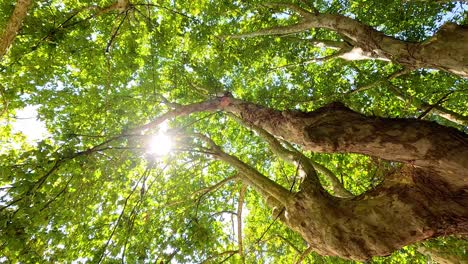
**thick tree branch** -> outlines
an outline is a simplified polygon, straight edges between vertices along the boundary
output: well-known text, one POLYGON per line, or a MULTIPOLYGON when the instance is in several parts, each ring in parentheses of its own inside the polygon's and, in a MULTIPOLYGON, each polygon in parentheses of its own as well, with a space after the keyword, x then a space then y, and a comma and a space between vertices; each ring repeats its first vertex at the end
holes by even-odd
POLYGON ((320 171, 330 181, 333 193, 338 197, 347 198, 355 197, 354 195, 344 188, 342 184, 334 174, 324 166, 312 160, 290 145, 291 150, 284 147, 282 145, 275 137, 263 129, 253 124, 248 124, 238 117, 230 113, 231 117, 241 124, 247 127, 250 127, 256 131, 262 139, 268 143, 273 153, 286 161, 295 164, 299 164, 304 171, 306 178, 305 180, 310 184, 309 188, 315 189, 315 192, 319 192, 319 188, 321 185, 315 171, 316 170, 320 171))
POLYGON ((6 53, 12 44, 21 27, 22 24, 33 1, 29 0, 17 0, 15 8, 9 20, 3 33, 0 37, 0 61, 6 53))
POLYGON ((301 254, 296 262, 296 264, 298 264, 302 263, 305 258, 313 251, 313 247, 309 247, 311 246, 307 247, 305 251, 301 254))
MULTIPOLYGON (((332 104, 312 112, 307 113, 296 111, 279 111, 226 96, 208 101, 184 106, 162 115, 146 125, 134 129, 131 131, 142 131, 153 128, 168 118, 190 114, 195 112, 220 110, 233 113, 248 123, 253 124, 265 130, 272 135, 302 146, 307 150, 330 153, 337 152, 344 153, 348 152, 365 154, 388 160, 399 161, 439 172, 443 175, 453 177, 452 182, 462 183, 468 170, 468 137, 460 132, 428 121, 409 119, 395 119, 371 117, 367 117, 353 111, 341 104, 332 104)), ((244 169, 256 179, 263 176, 234 157, 228 155, 223 152, 221 157, 240 168, 244 169)), ((278 191, 277 195, 285 191, 278 191)))
POLYGON ((275 6, 285 7, 294 11, 300 14, 302 18, 298 23, 292 25, 262 29, 254 32, 239 34, 230 36, 230 38, 247 38, 261 36, 284 35, 297 33, 306 31, 312 28, 322 28, 331 30, 336 32, 349 41, 354 47, 353 51, 347 57, 347 53, 341 56, 345 59, 352 60, 358 60, 371 58, 375 59, 393 61, 412 69, 424 67, 427 68, 435 68, 453 73, 463 77, 468 77, 468 67, 466 63, 467 50, 465 44, 468 40, 468 30, 466 27, 457 25, 453 23, 445 23, 434 36, 426 41, 418 43, 403 41, 390 36, 386 36, 381 32, 373 28, 354 19, 338 14, 319 13, 315 14, 306 11, 297 6, 290 4, 275 4, 275 6))
POLYGON ((359 153, 379 157, 384 159, 408 163, 424 168, 434 170, 448 177, 452 177, 451 182, 461 184, 468 170, 468 137, 457 130, 441 126, 435 123, 420 120, 408 119, 396 119, 368 117, 355 112, 341 104, 332 104, 310 113, 294 111, 278 111, 232 98, 232 104, 228 105, 224 110, 235 113, 247 122, 252 123, 266 130, 271 134, 302 146, 306 149, 311 151, 332 153, 337 152, 345 152, 359 153))
POLYGON ((235 168, 240 172, 240 176, 246 177, 248 181, 252 183, 254 188, 258 189, 263 193, 265 193, 271 196, 282 204, 285 205, 289 204, 292 200, 292 197, 288 190, 283 187, 262 174, 252 167, 243 162, 235 156, 230 155, 226 153, 208 137, 200 134, 195 135, 208 144, 213 150, 217 158, 224 161, 229 164, 235 168))
POLYGON ((344 36, 355 43, 360 43, 365 47, 372 43, 363 43, 365 39, 367 41, 378 35, 381 40, 386 36, 368 26, 348 17, 336 14, 317 14, 311 13, 293 4, 275 3, 270 6, 287 8, 299 14, 302 18, 298 23, 291 25, 260 30, 255 32, 235 35, 231 36, 231 38, 247 38, 261 36, 281 35, 302 32, 314 28, 324 28, 332 30, 344 36))

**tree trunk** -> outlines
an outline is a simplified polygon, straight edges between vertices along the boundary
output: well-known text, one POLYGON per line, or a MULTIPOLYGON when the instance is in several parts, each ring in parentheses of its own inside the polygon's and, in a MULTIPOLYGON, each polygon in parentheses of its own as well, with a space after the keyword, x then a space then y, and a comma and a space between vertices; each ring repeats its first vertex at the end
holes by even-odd
POLYGON ((468 196, 465 190, 454 192, 442 181, 430 172, 410 166, 406 166, 396 172, 380 186, 376 189, 351 200, 340 200, 336 198, 318 199, 310 195, 306 189, 296 195, 294 203, 286 207, 284 215, 281 219, 291 228, 297 232, 321 255, 337 256, 350 259, 362 261, 369 259, 373 256, 385 256, 404 246, 433 237, 452 234, 468 234, 468 196))

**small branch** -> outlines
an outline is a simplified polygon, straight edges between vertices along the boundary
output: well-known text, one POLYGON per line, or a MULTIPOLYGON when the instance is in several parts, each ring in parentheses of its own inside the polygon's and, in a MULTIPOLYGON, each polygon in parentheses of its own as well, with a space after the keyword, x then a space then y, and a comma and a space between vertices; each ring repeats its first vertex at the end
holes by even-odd
MULTIPOLYGON (((282 216, 285 211, 285 207, 283 207, 275 216, 275 217, 268 227, 267 227, 257 240, 256 243, 257 245, 261 242, 263 238, 277 220, 282 216)), ((275 211, 274 213, 276 213, 275 211)))
POLYGON ((45 209, 52 203, 56 201, 58 197, 62 195, 67 189, 70 183, 73 178, 73 174, 66 183, 65 185, 60 192, 56 194, 53 198, 44 204, 40 210, 39 208, 39 211, 43 211, 45 209))
POLYGON ((238 177, 240 176, 236 175, 224 179, 216 184, 196 191, 189 195, 187 199, 177 201, 173 202, 169 202, 166 206, 174 206, 182 203, 200 194, 202 194, 196 199, 200 199, 203 196, 209 193, 217 190, 221 187, 227 183, 231 181, 240 178, 238 177))
POLYGON ((289 40, 295 41, 308 42, 314 46, 328 48, 337 50, 351 48, 353 47, 350 43, 345 41, 330 40, 311 38, 300 38, 300 37, 285 35, 287 36, 281 36, 279 37, 285 38, 289 40))
POLYGON ((8 50, 12 44, 21 27, 23 22, 27 15, 28 10, 30 7, 33 1, 29 0, 17 0, 15 8, 6 25, 6 27, 3 33, 0 37, 0 61, 8 50))
POLYGON ((294 24, 292 25, 284 26, 269 28, 247 33, 237 34, 224 36, 223 38, 237 39, 246 38, 251 38, 261 36, 287 35, 299 33, 304 31, 310 29, 310 28, 308 24, 303 22, 301 23, 294 24))
POLYGON ((453 91, 451 91, 438 100, 435 104, 431 105, 422 113, 416 118, 421 119, 423 118, 437 106, 440 106, 447 98, 447 97, 453 93, 453 91))
POLYGON ((343 182, 340 182, 337 176, 331 171, 326 167, 312 160, 311 161, 311 162, 314 168, 321 173, 330 181, 332 190, 335 195, 342 198, 351 198, 355 196, 343 186, 343 182))
POLYGON ((145 3, 139 3, 133 5, 136 6, 140 6, 151 7, 155 7, 159 9, 163 9, 172 13, 178 15, 185 17, 193 21, 201 24, 203 22, 198 19, 190 16, 182 12, 177 11, 169 8, 165 6, 157 4, 145 3))
MULTIPOLYGON (((351 50, 351 48, 349 49, 341 49, 336 52, 336 53, 323 57, 316 58, 308 60, 303 61, 299 63, 299 64, 304 65, 311 64, 309 63, 321 62, 329 60, 336 58, 340 58, 351 50)), ((289 64, 285 65, 279 67, 281 68, 284 67, 289 67, 297 64, 289 64)))
POLYGON ((116 37, 121 27, 125 21, 128 15, 128 12, 125 12, 125 14, 122 19, 112 36, 107 45, 105 51, 107 54, 110 50, 110 46, 111 48, 112 44, 116 37))
POLYGON ((239 254, 241 257, 242 263, 245 263, 245 257, 243 249, 243 245, 242 226, 242 212, 245 194, 247 189, 247 185, 243 183, 239 192, 238 206, 237 213, 238 240, 239 254))
POLYGON ((156 118, 152 121, 143 126, 137 127, 128 131, 127 133, 137 133, 142 132, 146 130, 155 128, 166 120, 180 116, 183 116, 198 112, 206 111, 207 112, 211 112, 222 109, 221 103, 226 99, 222 96, 221 98, 217 98, 207 101, 186 105, 181 106, 162 115, 156 118))
POLYGON ((127 10, 131 7, 129 1, 125 0, 119 0, 108 6, 101 7, 94 5, 87 6, 71 12, 67 19, 64 20, 60 25, 53 29, 48 32, 48 34, 41 38, 31 49, 31 52, 35 50, 45 41, 50 38, 60 30, 72 27, 89 20, 111 12, 113 11, 117 11, 121 13, 127 10), (72 23, 68 23, 79 14, 84 11, 89 11, 91 10, 96 10, 95 13, 81 20, 76 21, 72 23))
POLYGON ((347 93, 350 94, 354 94, 363 91, 371 89, 377 86, 378 85, 386 82, 399 77, 408 73, 411 71, 409 68, 404 68, 404 69, 397 71, 391 74, 385 78, 380 79, 370 84, 362 86, 356 89, 349 92, 347 93))
POLYGON ((276 234, 274 235, 269 238, 263 241, 265 242, 274 238, 278 238, 285 242, 286 243, 293 249, 298 253, 300 254, 301 252, 297 246, 292 242, 283 236, 276 234))
POLYGON ((314 249, 310 246, 301 254, 296 262, 296 264, 298 264, 302 263, 302 262, 313 250, 314 249))
POLYGON ((145 171, 139 179, 126 198, 121 212, 115 224, 112 229, 111 233, 102 249, 102 253, 97 263, 101 263, 104 259, 106 255, 106 250, 109 245, 112 238, 113 237, 118 226, 121 221, 126 209, 128 202, 131 197, 135 192, 138 187, 140 182, 148 177, 149 173, 152 168, 152 166, 148 166, 145 171))
POLYGON ((316 8, 312 2, 313 1, 301 0, 299 1, 304 4, 306 6, 310 8, 315 15, 319 14, 319 10, 316 8))
POLYGON ((468 116, 465 116, 459 113, 457 113, 444 107, 441 104, 444 102, 437 103, 432 105, 414 96, 412 96, 397 87, 392 83, 388 81, 388 87, 390 91, 396 95, 399 99, 403 101, 410 102, 414 107, 422 109, 427 109, 431 111, 435 114, 447 120, 462 126, 466 126, 468 123, 468 116))

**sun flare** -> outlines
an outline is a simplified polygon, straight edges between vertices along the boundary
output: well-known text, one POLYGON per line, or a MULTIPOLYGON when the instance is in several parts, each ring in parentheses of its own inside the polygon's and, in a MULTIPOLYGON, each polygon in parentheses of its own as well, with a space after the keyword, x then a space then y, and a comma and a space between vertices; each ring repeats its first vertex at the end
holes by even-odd
POLYGON ((173 146, 172 138, 167 135, 162 133, 158 133, 158 134, 153 135, 150 141, 149 149, 148 152, 157 156, 163 156, 168 154, 171 150, 173 146))

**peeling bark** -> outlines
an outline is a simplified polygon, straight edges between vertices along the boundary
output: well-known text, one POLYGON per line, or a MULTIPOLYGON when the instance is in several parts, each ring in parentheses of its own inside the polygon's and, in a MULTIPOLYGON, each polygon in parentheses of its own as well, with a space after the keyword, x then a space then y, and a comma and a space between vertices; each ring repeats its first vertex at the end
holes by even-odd
POLYGON ((12 15, 11 15, 9 20, 3 33, 0 37, 0 61, 6 53, 12 44, 22 25, 23 21, 27 15, 28 10, 32 3, 32 0, 18 0, 12 15))
POLYGON ((296 203, 285 209, 285 223, 300 234, 319 254, 337 256, 361 261, 369 259, 373 256, 385 256, 404 246, 433 237, 455 233, 462 234, 468 234, 468 194, 464 191, 454 192, 427 170, 417 169, 410 166, 405 166, 375 190, 365 194, 352 200, 329 200, 319 203, 305 192, 299 193, 295 196, 296 203))
POLYGON ((290 4, 284 4, 276 3, 268 5, 277 8, 287 8, 293 10, 301 16, 301 20, 296 24, 285 26, 265 29, 254 32, 230 36, 230 38, 245 38, 261 36, 280 35, 285 35, 298 33, 306 31, 312 28, 325 28, 336 32, 343 36, 352 47, 350 50, 343 49, 339 57, 349 60, 375 59, 392 61, 413 69, 420 68, 434 68, 450 72, 458 75, 462 77, 468 77, 468 48, 466 44, 468 41, 468 27, 457 25, 453 23, 447 23, 441 27, 439 31, 431 38, 424 42, 407 42, 386 35, 354 19, 338 14, 312 13, 297 6, 290 4))

